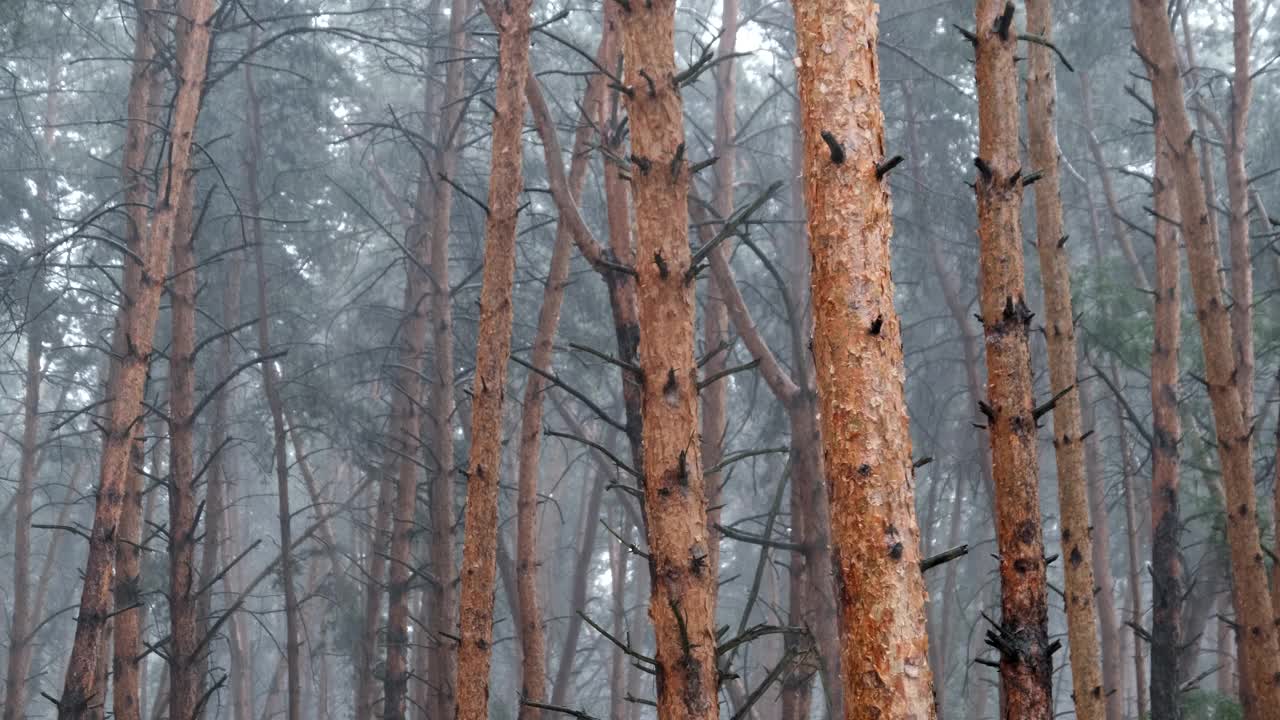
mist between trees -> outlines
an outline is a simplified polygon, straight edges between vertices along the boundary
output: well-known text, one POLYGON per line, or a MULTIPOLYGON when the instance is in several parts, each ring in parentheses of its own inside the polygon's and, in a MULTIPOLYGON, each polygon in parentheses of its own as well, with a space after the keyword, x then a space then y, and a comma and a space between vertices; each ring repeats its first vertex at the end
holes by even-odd
POLYGON ((940 0, 595 0, 579 4, 539 0, 12 0, 0 6, 0 570, 4 720, 605 719, 1280 720, 1280 573, 1276 573, 1280 423, 1280 219, 1280 33, 1271 0, 940 0))

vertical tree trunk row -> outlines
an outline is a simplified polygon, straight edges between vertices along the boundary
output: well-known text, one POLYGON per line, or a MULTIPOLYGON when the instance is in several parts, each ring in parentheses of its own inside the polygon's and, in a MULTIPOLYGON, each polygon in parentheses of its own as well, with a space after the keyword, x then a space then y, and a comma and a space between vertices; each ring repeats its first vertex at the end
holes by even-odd
POLYGON ((1257 516, 1251 457, 1252 433, 1245 419, 1234 351, 1236 347, 1227 308, 1223 301, 1218 243, 1210 231, 1210 211, 1199 174, 1199 157, 1194 146, 1194 135, 1183 98, 1183 91, 1171 28, 1164 3, 1153 0, 1131 0, 1132 25, 1137 46, 1146 63, 1156 108, 1162 123, 1176 188, 1212 409, 1226 501, 1226 528, 1230 551, 1236 620, 1240 626, 1241 652, 1249 661, 1241 664, 1244 675, 1242 698, 1246 713, 1251 720, 1280 717, 1280 654, 1257 516))

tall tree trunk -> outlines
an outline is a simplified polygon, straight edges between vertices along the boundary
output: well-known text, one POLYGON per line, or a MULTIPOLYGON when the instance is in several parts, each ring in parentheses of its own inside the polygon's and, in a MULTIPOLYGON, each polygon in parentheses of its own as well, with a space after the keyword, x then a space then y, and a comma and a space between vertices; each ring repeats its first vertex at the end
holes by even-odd
POLYGON ((1153 314, 1154 339, 1151 356, 1151 400, 1153 413, 1151 510, 1153 602, 1151 634, 1151 710, 1155 718, 1181 719, 1180 687, 1187 673, 1179 661, 1184 634, 1182 625, 1184 590, 1180 539, 1182 524, 1180 513, 1179 448, 1181 425, 1178 406, 1179 352, 1181 340, 1181 293, 1177 227, 1166 220, 1179 217, 1178 199, 1173 185, 1171 148, 1164 123, 1157 123, 1154 191, 1156 280, 1153 314))
MULTIPOLYGON (((1078 720, 1103 720, 1106 712, 1098 630, 1090 517, 1085 476, 1080 394, 1076 376, 1077 351, 1071 293, 1070 262, 1066 247, 1060 191, 1059 150, 1055 121, 1057 60, 1049 46, 1028 44, 1027 113, 1031 164, 1042 175, 1035 185, 1036 237, 1044 289, 1050 389, 1057 400, 1053 408, 1053 443, 1056 462, 1069 651, 1075 711, 1078 720)), ((1050 0, 1027 0, 1027 32, 1051 41, 1053 22, 1050 0)))
POLYGON ((389 552, 388 617, 385 636, 386 660, 384 672, 383 715, 387 720, 404 720, 407 711, 410 669, 409 662, 410 586, 415 576, 412 553, 412 543, 417 520, 417 497, 423 421, 421 416, 422 378, 429 327, 430 263, 430 239, 427 226, 430 220, 426 215, 431 198, 432 186, 429 163, 424 159, 419 168, 412 223, 406 230, 405 284, 399 333, 400 343, 392 388, 388 460, 395 469, 395 494, 391 509, 391 539, 389 552))
MULTIPOLYGON (((1130 622, 1140 627, 1144 613, 1142 594, 1142 569, 1138 561, 1139 542, 1137 512, 1133 489, 1133 479, 1136 474, 1129 445, 1129 436, 1121 418, 1117 416, 1116 423, 1119 430, 1120 450, 1122 458, 1121 478, 1126 520, 1126 552, 1128 564, 1128 587, 1130 598, 1130 622)), ((1131 628, 1132 655, 1134 671, 1136 703, 1140 717, 1144 717, 1148 710, 1147 694, 1148 690, 1147 675, 1143 652, 1144 638, 1131 628)), ((1120 411, 1119 404, 1114 403, 1117 415, 1120 411)), ((1113 365, 1113 377, 1117 374, 1113 365)))
MULTIPOLYGON (((721 26, 717 51, 719 64, 715 71, 717 91, 715 96, 713 154, 716 158, 714 191, 711 204, 720 219, 728 218, 734 211, 736 104, 735 52, 738 29, 739 0, 723 0, 721 11, 721 26)), ((701 389, 701 449, 704 468, 714 468, 723 460, 728 425, 727 408, 729 383, 723 378, 701 389)), ((726 303, 713 282, 704 302, 703 333, 703 351, 714 353, 705 365, 704 372, 708 378, 719 375, 728 367, 729 317, 726 303)), ((719 534, 715 527, 720 518, 721 472, 708 471, 704 480, 708 495, 708 532, 711 537, 708 565, 714 577, 718 578, 720 559, 719 534)), ((715 252, 726 256, 731 238, 715 248, 715 252)))
POLYGON ((920 534, 915 514, 913 469, 905 397, 901 329, 893 301, 890 254, 892 219, 886 181, 878 167, 885 159, 883 118, 879 105, 876 4, 868 1, 835 4, 811 0, 795 0, 802 126, 805 133, 805 187, 813 270, 811 282, 815 323, 813 348, 820 399, 824 457, 831 508, 832 563, 840 628, 844 717, 851 719, 869 716, 933 718, 935 711, 925 623, 926 591, 922 574, 914 569, 920 558, 920 534))
POLYGON ((486 720, 488 712, 492 623, 496 574, 498 489, 501 467, 502 410, 513 321, 512 291, 515 263, 515 244, 522 176, 522 137, 526 82, 529 74, 530 0, 511 0, 490 12, 499 33, 499 54, 493 124, 489 195, 473 402, 460 609, 460 642, 458 654, 458 720, 486 720))
MULTIPOLYGON (((453 322, 450 291, 449 246, 453 196, 452 184, 436 181, 432 201, 429 269, 432 275, 430 303, 432 330, 430 336, 434 358, 430 379, 428 407, 433 472, 430 483, 430 567, 440 584, 428 587, 426 600, 432 606, 429 622, 437 638, 456 630, 455 612, 457 593, 455 586, 453 484, 455 475, 453 438, 454 382, 453 322)), ((437 133, 436 170, 446 177, 454 177, 460 146, 457 129, 463 108, 459 101, 464 91, 464 63, 458 61, 465 53, 468 0, 452 0, 451 5, 444 97, 437 133)), ((434 690, 430 707, 435 718, 449 717, 454 713, 456 668, 453 644, 438 639, 431 648, 430 676, 434 690)))
MULTIPOLYGON (((142 720, 142 630, 145 608, 125 609, 142 602, 141 590, 142 492, 144 485, 142 470, 145 460, 141 441, 133 443, 125 484, 125 495, 117 531, 116 562, 113 593, 115 606, 121 610, 115 619, 113 650, 112 707, 114 716, 120 720, 142 720)), ((148 145, 147 118, 152 90, 159 74, 152 64, 155 0, 144 0, 137 7, 132 73, 122 171, 127 217, 126 240, 128 247, 137 251, 142 249, 148 226, 147 198, 148 190, 144 175, 148 145)), ((136 288, 136 273, 132 279, 126 270, 125 293, 136 288)))
MULTIPOLYGON (((284 595, 286 679, 287 720, 301 720, 301 645, 299 609, 295 584, 296 562, 292 552, 292 519, 289 496, 288 442, 283 403, 278 385, 280 380, 273 360, 265 360, 261 365, 263 388, 272 418, 273 438, 273 456, 277 485, 278 517, 282 554, 280 568, 284 595)), ((258 320, 256 324, 260 354, 264 357, 271 355, 270 322, 268 283, 263 246, 265 241, 261 219, 257 159, 261 154, 261 133, 260 106, 250 64, 246 64, 244 74, 247 93, 249 144, 244 160, 247 189, 245 204, 249 219, 255 259, 258 320)))
MULTIPOLYGON (((136 273, 139 277, 134 294, 128 295, 129 284, 125 282, 126 298, 118 313, 112 348, 119 348, 106 392, 110 399, 93 526, 84 577, 75 636, 58 711, 60 720, 80 720, 89 716, 91 707, 103 700, 93 696, 93 677, 112 603, 112 584, 116 531, 123 506, 134 427, 139 412, 161 294, 173 239, 178 207, 190 180, 191 153, 206 73, 213 0, 181 0, 177 18, 185 41, 178 46, 176 65, 179 78, 170 128, 171 145, 155 207, 149 240, 144 254, 125 257, 126 274, 136 273), (135 257, 141 257, 146 268, 139 268, 135 257)), ((135 77, 130 94, 142 91, 135 77)))
POLYGON ((1052 715, 1051 661, 1047 633, 1047 587, 1038 485, 1038 464, 1028 329, 1032 315, 1025 302, 1021 223, 1022 171, 1019 161, 1019 118, 1015 61, 1016 31, 1012 28, 1014 5, 993 0, 979 0, 977 7, 976 72, 979 103, 979 146, 977 191, 980 249, 980 302, 987 354, 989 404, 983 406, 992 450, 1001 591, 1001 621, 989 638, 1000 653, 1002 716, 1008 720, 1048 720, 1052 715))
POLYGON ((4 720, 18 720, 26 715, 27 679, 32 651, 32 630, 37 619, 31 599, 30 565, 31 543, 31 524, 38 452, 40 387, 43 381, 41 365, 43 354, 42 319, 31 316, 31 312, 39 312, 40 308, 34 307, 35 298, 29 298, 26 322, 26 367, 24 380, 23 423, 18 482, 15 497, 12 603, 11 620, 9 629, 8 658, 3 715, 4 720))
MULTIPOLYGON (((517 583, 520 606, 524 697, 535 702, 545 702, 547 678, 545 641, 537 584, 537 494, 542 432, 543 398, 546 382, 540 373, 548 371, 552 363, 553 344, 559 322, 572 252, 572 232, 566 220, 557 223, 556 238, 534 342, 531 363, 535 370, 527 375, 522 408, 518 461, 517 554, 517 583)), ((595 74, 588 82, 582 103, 583 113, 574 135, 568 180, 571 197, 576 204, 581 195, 589 166, 590 144, 604 115, 605 76, 595 74)), ((570 627, 553 689, 553 705, 563 705, 576 652, 578 615, 570 615, 570 627)), ((606 25, 597 52, 597 62, 606 62, 615 52, 615 32, 606 25)), ((553 122, 540 92, 529 95, 535 123, 541 124, 553 122)), ((540 710, 526 705, 521 708, 521 717, 531 720, 541 717, 540 710)), ((592 512, 587 519, 586 535, 594 537, 598 512, 592 512)), ((546 132, 555 133, 555 127, 552 123, 546 132)), ((525 82, 536 83, 533 75, 525 82)), ((584 609, 576 603, 572 610, 584 609)))
MULTIPOLYGON (((1111 538, 1110 522, 1108 517, 1106 491, 1098 446, 1098 435, 1092 434, 1084 440, 1087 490, 1091 517, 1093 522, 1093 541, 1092 554, 1097 592, 1097 605, 1102 651, 1102 672, 1105 684, 1107 720, 1125 720, 1126 665, 1121 645, 1121 633, 1114 589, 1115 581, 1110 558, 1111 538)), ((1096 400, 1088 383, 1080 386, 1083 427, 1097 427, 1096 400)), ((1126 534, 1126 545, 1130 556, 1136 557, 1136 538, 1126 534)), ((1138 684, 1145 686, 1145 678, 1138 684)))
POLYGON ((1210 230, 1210 211, 1198 173, 1199 158, 1194 146, 1194 136, 1183 99, 1181 78, 1165 4, 1156 0, 1131 0, 1132 22, 1137 48, 1148 65, 1155 106, 1162 122, 1164 145, 1168 147, 1171 171, 1174 176, 1205 364, 1206 376, 1215 425, 1217 446, 1227 504, 1226 531, 1229 543, 1236 618, 1241 628, 1241 652, 1249 661, 1241 664, 1244 674, 1242 698, 1247 718, 1280 718, 1280 654, 1260 534, 1251 461, 1252 433, 1245 419, 1234 352, 1235 345, 1228 312, 1223 302, 1218 245, 1210 230))
POLYGON ((656 0, 632 6, 622 19, 632 145, 631 176, 636 218, 640 363, 644 380, 641 390, 643 478, 651 579, 650 615, 655 630, 658 715, 662 717, 710 720, 718 717, 715 618, 716 585, 709 566, 711 541, 706 526, 707 507, 699 438, 698 378, 695 354, 695 310, 687 220, 689 173, 684 144, 682 101, 675 75, 674 0, 656 0))
POLYGON ((170 676, 170 717, 200 718, 202 714, 197 706, 202 695, 203 661, 197 656, 200 637, 196 595, 200 586, 196 573, 195 548, 198 534, 197 495, 194 456, 196 265, 194 247, 194 180, 181 201, 173 243, 171 297, 171 342, 169 352, 169 532, 169 593, 170 636, 168 665, 170 676))
MULTIPOLYGON (((616 637, 626 637, 626 598, 628 553, 621 542, 614 542, 609 545, 611 581, 612 634, 616 637)), ((627 696, 626 674, 627 658, 622 649, 615 646, 611 648, 610 671, 610 709, 608 717, 618 720, 624 720, 628 703, 627 696)), ((619 505, 614 515, 614 525, 622 536, 629 541, 631 537, 631 530, 626 524, 626 514, 619 505)))

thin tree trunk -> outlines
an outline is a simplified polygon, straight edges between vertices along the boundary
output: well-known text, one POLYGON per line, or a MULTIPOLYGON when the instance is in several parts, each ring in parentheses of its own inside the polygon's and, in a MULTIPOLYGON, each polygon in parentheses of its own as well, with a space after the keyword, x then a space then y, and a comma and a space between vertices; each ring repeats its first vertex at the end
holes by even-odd
MULTIPOLYGON (((1050 48, 1036 44, 1028 44, 1027 111, 1031 165, 1042 175, 1035 185, 1036 237, 1044 289, 1050 388, 1056 400, 1053 409, 1053 441, 1056 463, 1070 663, 1075 711, 1078 720, 1103 720, 1106 713, 1105 689, 1103 685, 1097 609, 1094 602, 1094 578, 1091 527, 1085 475, 1080 396, 1076 373, 1077 351, 1071 293, 1070 260, 1067 252, 1060 193, 1059 150, 1055 120, 1057 59, 1050 48)), ((1051 41, 1053 21, 1050 0, 1027 0, 1027 31, 1051 41)))
POLYGON ((515 264, 515 242, 522 177, 522 135, 529 67, 530 0, 510 0, 499 9, 494 2, 491 15, 499 33, 499 54, 492 139, 489 195, 473 402, 460 609, 460 643, 458 655, 458 720, 486 720, 488 707, 497 542, 498 486, 501 468, 502 409, 513 322, 512 290, 515 264))
POLYGON ((419 168, 413 222, 406 230, 406 256, 403 261, 406 277, 399 334, 400 344, 392 389, 389 447, 396 478, 394 499, 392 506, 388 593, 388 618, 385 636, 386 660, 384 672, 383 715, 387 720, 404 720, 408 708, 410 587, 415 575, 412 554, 412 543, 415 527, 423 421, 419 413, 422 394, 422 378, 428 332, 430 240, 426 226, 430 219, 425 215, 431 196, 430 166, 424 159, 419 168))
POLYGON ((899 320, 894 306, 890 262, 891 212, 886 182, 876 167, 885 160, 883 118, 879 105, 876 5, 868 0, 837 5, 811 0, 795 1, 801 114, 805 135, 805 186, 813 270, 811 282, 815 322, 813 348, 820 399, 824 457, 831 508, 832 559, 840 630, 844 717, 851 719, 869 716, 933 718, 935 713, 925 622, 926 591, 922 574, 914 570, 920 556, 920 534, 915 514, 914 474, 903 381, 905 376, 899 320), (829 19, 838 14, 844 18, 838 26, 829 19))
MULTIPOLYGON (((628 560, 628 554, 621 542, 612 542, 609 546, 611 581, 612 634, 616 637, 626 637, 627 630, 625 597, 628 560)), ((610 672, 610 711, 608 717, 618 720, 622 720, 625 716, 627 701, 626 671, 627 657, 620 648, 615 646, 611 649, 610 672)), ((614 525, 623 537, 629 540, 631 536, 630 528, 626 524, 626 516, 620 506, 614 516, 614 525)))
POLYGON ((203 661, 197 655, 200 639, 195 552, 198 531, 197 494, 194 459, 196 277, 194 243, 194 180, 179 210, 172 255, 171 310, 171 339, 169 351, 169 533, 169 599, 170 631, 169 651, 170 693, 170 718, 202 718, 198 704, 202 695, 203 661))
MULTIPOLYGON (((553 343, 558 327, 572 252, 572 233, 567 222, 557 223, 557 232, 531 357, 535 372, 528 373, 523 399, 518 457, 517 558, 517 587, 521 609, 522 685, 524 697, 535 702, 545 702, 547 695, 546 646, 537 586, 538 551, 537 498, 541 453, 543 398, 546 382, 540 373, 548 371, 552 363, 553 343)), ((605 76, 595 74, 588 82, 582 103, 583 115, 574 134, 568 179, 570 193, 575 204, 579 201, 589 167, 591 141, 604 114, 605 76)), ((552 704, 563 706, 576 651, 578 615, 570 615, 570 628, 555 681, 552 704)), ((597 51, 597 62, 606 62, 614 52, 614 32, 606 26, 597 51)), ((550 114, 539 93, 530 95, 535 123, 551 123, 550 114)), ((585 534, 593 539, 597 524, 598 500, 594 511, 589 516, 585 534)), ((541 710, 523 704, 519 717, 534 720, 541 717, 541 710)), ((591 543, 584 543, 583 553, 589 558, 591 543)), ((527 83, 538 82, 532 74, 527 83)), ((581 585, 585 596, 586 576, 581 585)), ((574 611, 582 609, 583 605, 575 604, 574 611)), ((554 125, 547 132, 555 132, 554 125)))
MULTIPOLYGON (((721 25, 717 53, 720 62, 715 71, 717 90, 715 97, 713 155, 716 159, 712 207, 721 219, 729 218, 734 209, 736 105, 735 51, 738 28, 739 0, 723 0, 721 11, 721 25)), ((728 425, 727 408, 729 383, 723 378, 701 389, 701 452, 705 468, 715 468, 723 458, 728 425)), ((703 333, 703 351, 714 353, 705 365, 704 372, 708 378, 721 374, 728 367, 729 317, 726 303, 713 282, 704 302, 703 333)), ((708 494, 708 532, 710 536, 708 565, 714 577, 718 579, 720 559, 719 534, 715 527, 720 519, 721 472, 708 471, 704 480, 708 494)), ((729 251, 730 238, 712 251, 725 257, 729 251)))
POLYGON ((557 670, 551 704, 564 706, 571 700, 570 695, 574 664, 577 653, 583 622, 579 612, 585 612, 588 599, 588 592, 591 579, 591 568, 594 557, 597 532, 600 525, 600 510, 606 475, 594 478, 588 476, 587 480, 592 486, 585 499, 580 543, 572 577, 571 610, 557 670))
POLYGON ((1183 89, 1165 4, 1156 0, 1131 0, 1132 22, 1137 48, 1147 63, 1155 105, 1163 126, 1163 143, 1169 150, 1171 171, 1174 175, 1205 363, 1206 377, 1215 423, 1217 446, 1227 503, 1226 532, 1231 552, 1231 570, 1237 621, 1241 628, 1241 652, 1246 658, 1242 698, 1248 719, 1280 718, 1280 654, 1259 527, 1251 461, 1252 432, 1245 420, 1234 354, 1235 345, 1227 309, 1223 302, 1218 245, 1210 232, 1209 209, 1203 184, 1197 175, 1199 161, 1183 97, 1183 89))
MULTIPOLYGON (((1121 633, 1114 589, 1115 583, 1110 554, 1111 532, 1107 509, 1106 492, 1098 447, 1098 436, 1092 433, 1084 442, 1088 499, 1093 526, 1092 554, 1097 592, 1097 605, 1102 651, 1102 671, 1105 684, 1107 720, 1124 720, 1125 714, 1126 665, 1121 647, 1121 633)), ((1090 384, 1080 386, 1083 427, 1097 428, 1097 414, 1090 384)), ((1136 538, 1126 534, 1129 555, 1134 556, 1137 551, 1136 538)), ((1145 674, 1140 671, 1141 685, 1145 686, 1145 674)))
MULTIPOLYGON (((1129 446, 1128 434, 1121 418, 1117 417, 1122 458, 1122 486, 1125 505, 1128 571, 1128 586, 1130 597, 1130 622, 1140 628, 1144 611, 1141 581, 1141 568, 1138 562, 1138 521, 1133 489, 1133 478, 1135 474, 1129 446)), ((1146 668, 1143 651, 1144 638, 1131 628, 1130 636, 1133 647, 1133 659, 1136 701, 1139 717, 1145 717, 1148 710, 1147 692, 1148 688, 1146 668)), ((1160 280, 1157 267, 1157 283, 1160 280)))
MULTIPOLYGON (((282 551, 281 578, 284 593, 286 678, 287 720, 301 720, 301 691, 300 624, 297 591, 294 582, 296 571, 292 549, 292 517, 290 509, 287 446, 288 441, 283 404, 278 385, 279 379, 274 361, 268 360, 261 364, 264 391, 272 417, 273 437, 273 457, 277 484, 278 518, 282 551)), ((263 246, 265 241, 261 219, 257 159, 261 153, 260 103, 256 91, 251 64, 246 64, 244 74, 248 100, 249 147, 245 155, 245 172, 247 184, 246 211, 250 218, 250 230, 255 254, 258 321, 256 325, 260 354, 265 357, 271 354, 268 284, 263 246)))
MULTIPOLYGON (((150 236, 144 255, 145 273, 133 257, 125 257, 126 275, 134 273, 141 278, 118 312, 112 347, 120 349, 106 390, 110 399, 96 505, 74 640, 58 712, 60 720, 78 720, 89 716, 91 707, 103 700, 93 695, 94 665, 99 657, 112 601, 112 583, 116 531, 123 506, 134 427, 140 407, 160 297, 174 235, 177 210, 190 180, 191 153, 206 73, 213 0, 181 0, 177 19, 185 41, 179 45, 176 60, 179 78, 170 128, 171 144, 153 217, 150 236)), ((136 81, 130 92, 142 92, 136 81)))
POLYGON ((1233 0, 1233 72, 1231 84, 1231 110, 1226 141, 1226 172, 1229 208, 1228 232, 1229 244, 1231 309, 1230 316, 1237 369, 1235 379, 1238 385, 1245 426, 1253 424, 1255 359, 1253 332, 1253 278, 1249 231, 1249 186, 1246 165, 1247 134, 1249 115, 1253 94, 1250 56, 1252 36, 1249 0, 1233 0))
MULTIPOLYGON (((142 661, 142 630, 147 608, 125 609, 143 602, 141 591, 141 549, 143 522, 142 492, 145 484, 142 473, 145 457, 141 438, 132 444, 124 499, 117 534, 113 599, 119 612, 114 621, 112 696, 113 715, 121 720, 141 720, 143 708, 144 667, 142 661)), ((122 174, 127 208, 126 242, 130 248, 142 249, 148 226, 147 198, 148 188, 143 174, 148 146, 147 116, 153 88, 160 82, 158 73, 152 64, 154 24, 151 17, 156 5, 154 0, 146 0, 138 5, 131 82, 137 83, 138 92, 130 93, 122 174)), ((126 274, 126 289, 130 281, 126 274)))
POLYGON ((1012 28, 1014 5, 993 0, 979 0, 977 7, 976 72, 979 103, 979 146, 977 190, 980 249, 980 302, 987 354, 989 404, 983 405, 992 450, 1001 590, 1001 621, 989 637, 999 652, 1002 700, 1001 715, 1008 720, 1049 720, 1052 715, 1051 661, 1047 630, 1047 583, 1040 509, 1033 389, 1028 332, 1032 314, 1025 302, 1021 223, 1022 171, 1019 159, 1019 118, 1015 61, 1016 31, 1012 28))
MULTIPOLYGON (((31 601, 30 564, 31 542, 31 527, 38 447, 40 388, 44 378, 41 364, 43 355, 42 318, 28 317, 26 324, 26 368, 24 381, 23 428, 18 485, 15 496, 12 603, 5 699, 3 714, 4 720, 18 720, 26 715, 27 679, 32 651, 31 636, 37 615, 31 601)), ((32 307, 32 297, 28 302, 28 308, 34 311, 39 309, 32 307)))
MULTIPOLYGON (((455 586, 453 485, 455 469, 453 437, 454 381, 453 321, 450 292, 449 241, 452 212, 453 191, 451 183, 435 182, 432 202, 429 270, 432 278, 430 300, 432 330, 430 336, 434 358, 430 381, 428 407, 433 472, 430 483, 430 568, 440 584, 427 587, 426 600, 432 607, 429 621, 437 640, 432 646, 429 666, 434 690, 429 706, 435 719, 452 716, 455 711, 456 664, 452 643, 445 643, 442 633, 454 634, 456 628, 455 613, 457 593, 455 586)), ((463 107, 459 101, 464 91, 464 63, 459 61, 465 52, 468 0, 452 0, 443 104, 437 131, 436 170, 445 177, 454 177, 460 148, 457 133, 463 107)))
MULTIPOLYGON (((1180 539, 1182 524, 1180 512, 1179 447, 1181 427, 1178 405, 1179 353, 1181 341, 1181 293, 1177 227, 1165 220, 1179 217, 1178 199, 1173 185, 1171 152, 1163 123, 1157 124, 1154 192, 1156 281, 1153 314, 1154 338, 1151 357, 1151 400, 1153 414, 1151 516, 1152 530, 1151 573, 1153 581, 1151 644, 1151 710, 1155 718, 1178 720, 1181 716, 1180 686, 1187 675, 1179 660, 1184 637, 1182 624, 1184 591, 1180 539)), ((1142 607, 1134 606, 1135 616, 1142 607)), ((1134 573, 1130 583, 1139 578, 1134 573)))
POLYGON ((687 218, 689 174, 684 141, 682 102, 675 77, 674 0, 658 0, 634 5, 622 17, 627 83, 630 89, 626 102, 632 135, 632 188, 635 194, 640 361, 644 383, 641 389, 643 476, 651 581, 650 616, 654 626, 658 683, 657 711, 660 717, 712 720, 718 717, 714 577, 708 565, 710 557, 706 497, 699 439, 698 376, 695 355, 695 312, 687 218))

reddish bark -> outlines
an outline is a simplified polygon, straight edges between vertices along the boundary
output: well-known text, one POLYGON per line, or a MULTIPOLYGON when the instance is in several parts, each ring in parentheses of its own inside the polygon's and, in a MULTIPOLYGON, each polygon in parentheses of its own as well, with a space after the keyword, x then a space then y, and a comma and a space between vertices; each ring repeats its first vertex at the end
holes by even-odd
POLYGON ((522 134, 529 66, 530 0, 511 0, 498 8, 494 2, 491 15, 499 33, 499 54, 492 138, 489 195, 473 401, 460 608, 460 641, 458 653, 457 720, 486 720, 488 713, 492 621, 496 574, 498 487, 501 464, 502 412, 513 317, 512 292, 515 264, 515 242, 522 177, 522 134))
POLYGON ((984 407, 992 453, 1001 590, 1001 625, 993 629, 991 639, 999 651, 1002 698, 1001 716, 1009 720, 1048 720, 1052 717, 1050 659, 1047 626, 1047 583, 1040 509, 1033 389, 1028 332, 1032 314, 1025 302, 1021 223, 1022 173, 1019 156, 1019 118, 1015 61, 1016 33, 1012 28, 1014 5, 996 0, 978 0, 975 41, 977 86, 979 103, 979 145, 977 191, 980 249, 980 305, 987 353, 988 403, 984 407))

